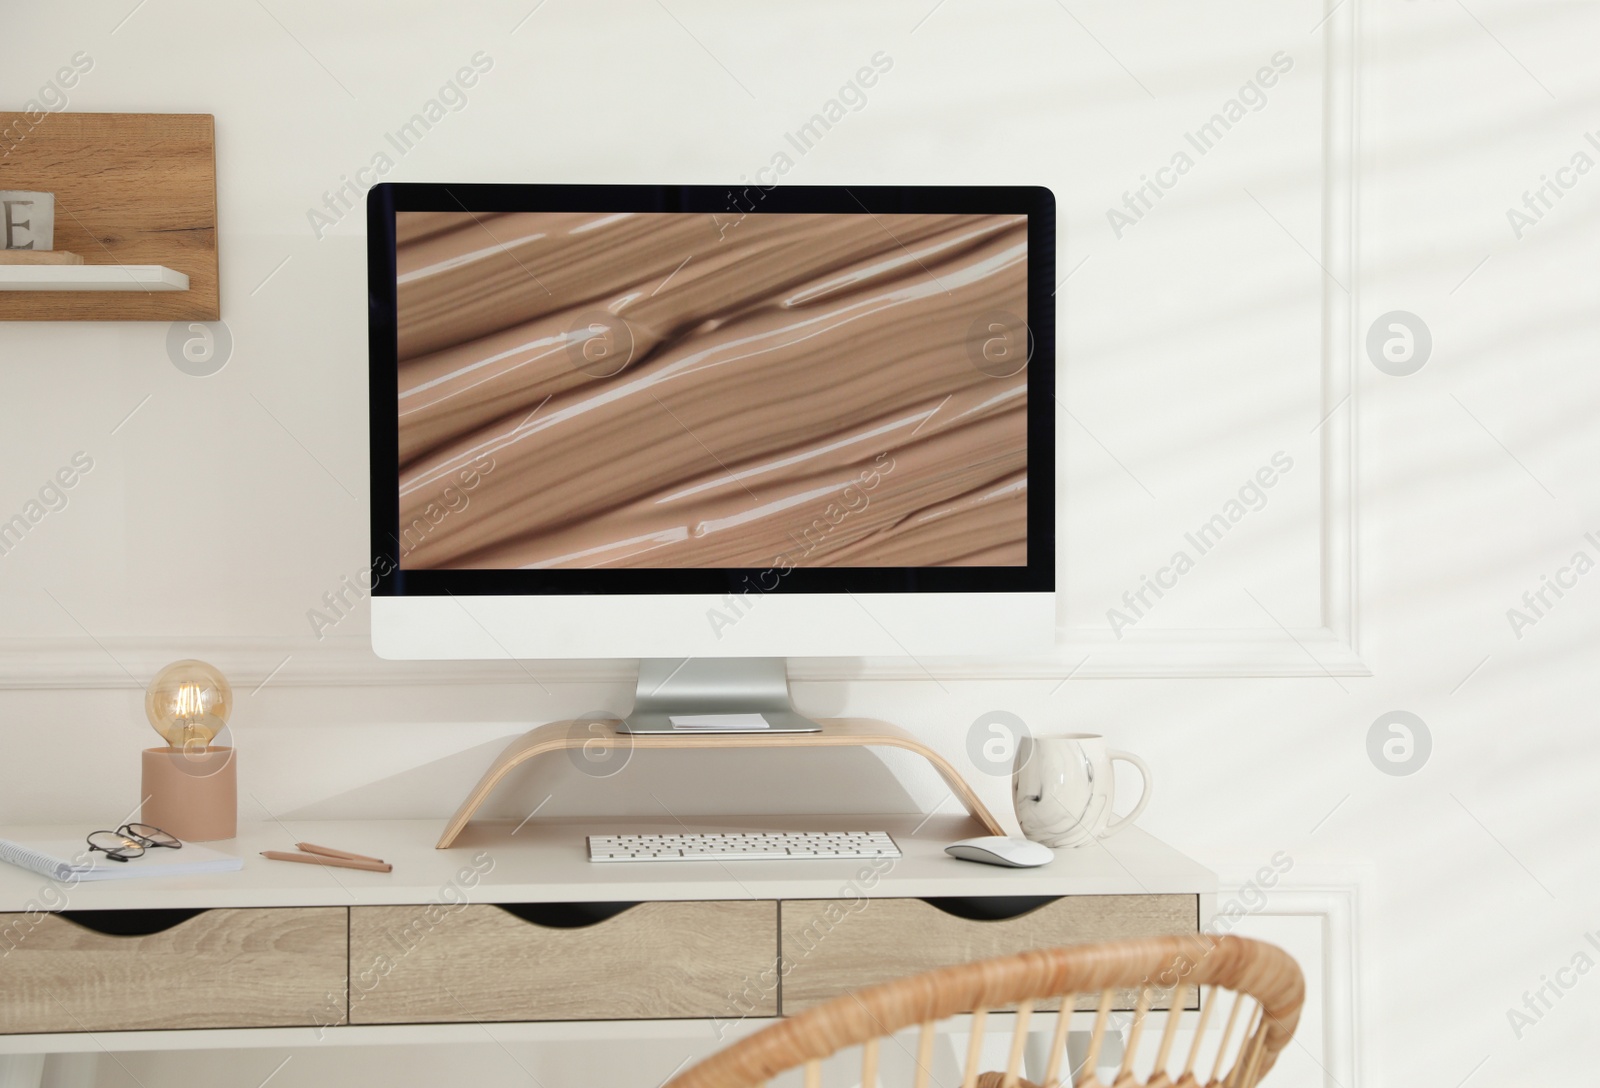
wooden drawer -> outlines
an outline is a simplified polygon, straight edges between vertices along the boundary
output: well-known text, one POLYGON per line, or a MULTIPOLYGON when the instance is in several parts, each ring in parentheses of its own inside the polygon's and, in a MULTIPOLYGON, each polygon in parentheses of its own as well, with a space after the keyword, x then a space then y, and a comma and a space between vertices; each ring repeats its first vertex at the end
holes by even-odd
MULTIPOLYGON (((985 900, 859 899, 848 906, 836 900, 786 900, 781 903, 782 1011, 787 1016, 849 991, 927 970, 1042 947, 1125 938, 1191 933, 1198 930, 1198 898, 1193 895, 1149 895, 1071 896, 1047 901, 985 900)), ((1094 1007, 1094 999, 1083 999, 1079 1007, 1094 1007)))
POLYGON ((351 1022, 355 1024, 476 1021, 575 1020, 775 1016, 777 1011, 777 904, 773 901, 498 906, 354 907, 351 914, 351 1022))
POLYGON ((88 911, 65 914, 0 914, 0 931, 8 936, 0 945, 0 1034, 26 1033, 342 1024, 346 1009, 347 909, 340 907, 185 911, 88 911))

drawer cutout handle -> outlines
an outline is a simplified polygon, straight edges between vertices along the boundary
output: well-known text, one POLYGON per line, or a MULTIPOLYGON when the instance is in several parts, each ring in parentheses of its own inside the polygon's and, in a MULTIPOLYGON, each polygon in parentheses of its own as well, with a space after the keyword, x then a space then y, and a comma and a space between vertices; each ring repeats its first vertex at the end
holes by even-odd
POLYGON ((598 925, 640 904, 637 902, 556 902, 550 903, 495 904, 502 910, 526 922, 546 928, 561 929, 581 929, 598 925))
POLYGON ((978 897, 941 897, 923 898, 922 901, 952 916, 966 920, 981 922, 1005 921, 1022 917, 1059 900, 1062 896, 982 896, 978 897))
POLYGON ((125 937, 141 937, 154 935, 174 928, 205 912, 201 909, 172 908, 168 909, 140 909, 72 910, 59 912, 60 917, 78 926, 103 935, 125 937))

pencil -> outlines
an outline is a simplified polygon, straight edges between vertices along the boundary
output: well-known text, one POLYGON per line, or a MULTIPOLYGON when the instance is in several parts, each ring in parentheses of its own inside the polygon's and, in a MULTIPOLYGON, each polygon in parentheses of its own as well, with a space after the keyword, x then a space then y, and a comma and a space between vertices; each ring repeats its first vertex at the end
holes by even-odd
POLYGON ((365 861, 382 864, 384 859, 340 850, 303 842, 295 844, 299 850, 312 854, 347 860, 365 861))
POLYGON ((333 867, 339 867, 386 873, 392 871, 392 865, 386 862, 349 859, 310 854, 302 854, 278 851, 262 851, 261 856, 273 860, 295 862, 333 867))

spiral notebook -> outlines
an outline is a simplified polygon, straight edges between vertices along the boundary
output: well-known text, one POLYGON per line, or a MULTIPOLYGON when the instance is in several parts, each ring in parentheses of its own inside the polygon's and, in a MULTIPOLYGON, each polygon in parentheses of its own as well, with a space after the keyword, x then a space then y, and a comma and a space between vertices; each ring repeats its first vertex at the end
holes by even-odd
POLYGON ((89 850, 84 840, 41 840, 0 838, 0 860, 62 882, 149 877, 176 876, 241 870, 243 863, 241 858, 202 845, 186 843, 179 849, 151 848, 140 857, 119 861, 89 850))

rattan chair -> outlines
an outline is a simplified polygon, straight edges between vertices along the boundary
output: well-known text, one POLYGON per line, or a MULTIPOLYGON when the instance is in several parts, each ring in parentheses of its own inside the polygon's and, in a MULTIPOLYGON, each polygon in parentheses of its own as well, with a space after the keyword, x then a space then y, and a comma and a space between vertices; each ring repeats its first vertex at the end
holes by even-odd
MULTIPOLYGON (((858 1045, 861 1049, 861 1086, 873 1088, 879 1083, 880 1043, 906 1029, 916 1028, 914 1087, 929 1088, 937 1024, 950 1017, 970 1013, 970 1033, 961 1088, 1041 1088, 1021 1075, 1030 1018, 1042 1005, 1060 999, 1070 1008, 1082 997, 1098 997, 1087 1054, 1071 1083, 1079 1088, 1104 1088, 1095 1071, 1117 999, 1136 992, 1122 1061, 1110 1088, 1207 1088, 1252 1088, 1271 1068, 1296 1028, 1304 998, 1304 978, 1296 962, 1277 946, 1238 937, 1197 935, 1101 943, 1044 949, 935 970, 837 997, 740 1040, 673 1078, 665 1088, 758 1088, 780 1073, 803 1068, 805 1088, 821 1088, 823 1060, 858 1045), (1005 1072, 978 1072, 989 1014, 1015 1011, 1005 1072), (1175 995, 1180 1008, 1159 1031, 1144 1031, 1147 1018, 1175 995), (1193 1028, 1193 1041, 1175 1054, 1174 1044, 1185 1021, 1193 1028), (1147 1067, 1138 1059, 1142 1041, 1154 1040, 1154 1059, 1147 1067), (1197 1013, 1180 1011, 1197 987, 1201 996, 1197 1013), (1242 1023, 1245 1033, 1234 1043, 1235 1029, 1242 1023), (1207 1023, 1225 1025, 1208 1034, 1207 1023)), ((1070 1016, 1057 1016, 1042 1088, 1055 1088, 1068 1082, 1066 1047, 1070 1016)))

